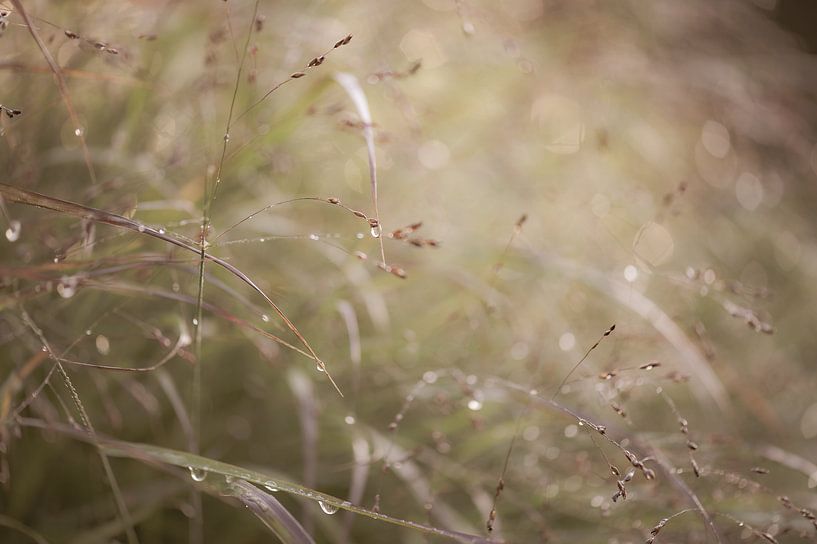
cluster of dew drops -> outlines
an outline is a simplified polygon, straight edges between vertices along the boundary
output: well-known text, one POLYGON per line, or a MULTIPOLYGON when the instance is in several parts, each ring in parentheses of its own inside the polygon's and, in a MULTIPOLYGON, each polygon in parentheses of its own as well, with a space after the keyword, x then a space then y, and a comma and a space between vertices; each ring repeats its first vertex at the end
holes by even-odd
MULTIPOLYGON (((199 467, 187 466, 192 480, 196 482, 203 482, 207 476, 207 471, 199 467)), ((323 513, 330 515, 334 514, 340 509, 337 505, 321 500, 317 501, 323 513)), ((276 482, 270 480, 264 483, 263 487, 272 493, 276 493, 280 490, 276 482)), ((228 482, 230 478, 228 475, 228 482)))

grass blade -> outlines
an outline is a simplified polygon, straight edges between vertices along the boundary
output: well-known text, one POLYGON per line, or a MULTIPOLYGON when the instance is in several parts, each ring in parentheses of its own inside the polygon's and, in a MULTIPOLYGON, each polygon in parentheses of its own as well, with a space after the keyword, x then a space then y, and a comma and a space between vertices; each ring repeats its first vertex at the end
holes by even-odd
POLYGON ((237 479, 227 484, 229 492, 237 498, 246 506, 285 544, 314 544, 314 540, 284 506, 271 495, 261 490, 245 480, 237 479))
POLYGON ((229 271, 250 287, 266 301, 305 347, 324 372, 337 392, 343 396, 339 387, 326 368, 324 363, 317 355, 305 338, 274 301, 245 274, 233 265, 200 249, 195 245, 181 238, 117 214, 29 191, 0 183, 0 195, 10 201, 33 206, 129 230, 161 240, 199 255, 229 271))

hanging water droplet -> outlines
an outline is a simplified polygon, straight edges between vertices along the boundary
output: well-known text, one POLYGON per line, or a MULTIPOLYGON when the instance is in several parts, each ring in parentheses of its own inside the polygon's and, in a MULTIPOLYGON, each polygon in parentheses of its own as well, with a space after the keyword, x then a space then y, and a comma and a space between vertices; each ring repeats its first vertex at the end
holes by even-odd
POLYGON ((191 466, 188 467, 190 473, 191 479, 197 482, 201 482, 205 479, 207 475, 207 471, 203 469, 191 466))
POLYGON ((316 370, 320 372, 325 372, 325 365, 322 363, 320 362, 316 364, 316 370))
POLYGON ((57 285, 57 291, 62 298, 70 298, 74 296, 75 292, 75 288, 62 283, 57 285))
POLYGON ((314 241, 318 241, 319 239, 319 235, 313 233, 309 235, 309 239, 314 241))
POLYGON ((354 416, 352 415, 347 415, 344 419, 344 420, 347 425, 351 425, 355 424, 356 420, 354 416))
POLYGON ((76 128, 74 131, 74 133, 77 137, 82 136, 84 131, 83 130, 82 128, 76 128))
POLYGON ((198 326, 199 321, 198 320, 197 318, 193 318, 192 323, 194 326, 198 326))
POLYGON ((95 341, 95 345, 98 351, 102 355, 107 355, 110 351, 110 342, 108 338, 104 335, 98 335, 95 341))
POLYGON ((69 298, 73 297, 76 292, 77 282, 76 278, 67 276, 64 276, 61 280, 57 287, 57 291, 59 295, 63 298, 69 298))
POLYGON ((370 233, 373 238, 378 238, 380 237, 381 231, 379 226, 375 227, 370 228, 370 233))
POLYGON ((270 319, 268 315, 266 314, 262 314, 261 317, 262 321, 265 322, 269 322, 270 319))
POLYGON ((277 486, 276 482, 272 481, 267 481, 264 485, 265 488, 269 491, 274 493, 279 491, 279 489, 277 486))
POLYGON ((92 333, 91 329, 87 329, 85 332, 85 335, 90 336, 92 333))
POLYGON ((12 220, 9 222, 9 226, 5 232, 5 236, 9 242, 14 242, 18 240, 21 232, 21 223, 17 220, 12 220))
POLYGON ((320 507, 323 512, 329 515, 335 514, 338 510, 338 506, 319 500, 318 502, 320 507))
POLYGON ((478 411, 481 410, 482 406, 482 402, 476 399, 472 399, 468 402, 467 406, 470 410, 474 411, 478 411))

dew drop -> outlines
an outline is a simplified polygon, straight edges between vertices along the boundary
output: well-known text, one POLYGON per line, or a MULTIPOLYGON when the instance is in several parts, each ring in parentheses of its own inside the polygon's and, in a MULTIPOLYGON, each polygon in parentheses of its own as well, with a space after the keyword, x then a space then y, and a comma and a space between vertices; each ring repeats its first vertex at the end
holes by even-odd
POLYGON ((344 419, 344 420, 347 425, 351 425, 355 424, 356 420, 354 416, 352 415, 347 415, 344 419))
POLYGON ((72 297, 76 294, 77 280, 73 277, 66 276, 61 279, 57 286, 57 291, 60 296, 67 299, 72 297))
POLYGON ((57 287, 57 291, 62 298, 70 298, 74 296, 75 292, 75 288, 65 285, 67 284, 60 283, 57 287))
POLYGON ((276 482, 272 481, 267 481, 264 485, 265 489, 269 491, 274 493, 279 491, 279 489, 277 486, 276 482))
POLYGON ((165 232, 166 232, 164 228, 159 228, 158 231, 160 234, 165 234, 165 232))
POLYGON ((482 402, 476 399, 472 399, 468 402, 467 406, 470 410, 474 411, 478 411, 481 410, 482 406, 482 402))
POLYGON ((137 230, 141 233, 145 232, 146 229, 145 226, 140 224, 137 228, 137 230))
POLYGON ((108 338, 104 335, 98 335, 95 341, 95 345, 98 351, 102 355, 107 355, 110 351, 110 342, 108 338))
POLYGON ((320 507, 323 512, 329 515, 335 514, 338 510, 338 506, 330 504, 326 502, 322 501, 318 501, 320 507))
POLYGON ((316 366, 316 370, 319 372, 325 372, 325 365, 321 363, 317 363, 316 366))
POLYGON ((199 322, 197 318, 193 318, 192 323, 194 326, 198 326, 199 322))
POLYGON ((191 466, 188 467, 190 473, 191 479, 197 482, 203 482, 207 475, 207 472, 203 469, 191 466))
POLYGON ((266 314, 262 314, 261 317, 262 321, 265 322, 269 322, 270 319, 268 315, 266 314))
POLYGON ((84 131, 83 130, 82 128, 76 128, 74 131, 74 133, 77 137, 82 136, 84 131))
POLYGON ((378 238, 380 237, 381 231, 379 226, 375 227, 370 228, 370 233, 373 238, 378 238))
POLYGON ((313 233, 309 235, 309 239, 314 241, 318 241, 319 240, 319 236, 318 235, 313 233))
POLYGON ((9 226, 5 232, 5 236, 9 242, 14 242, 18 240, 20 236, 21 230, 21 223, 17 220, 12 220, 9 222, 9 226))
POLYGON ((364 234, 362 233, 358 233, 354 236, 358 239, 362 239, 364 238, 364 234))

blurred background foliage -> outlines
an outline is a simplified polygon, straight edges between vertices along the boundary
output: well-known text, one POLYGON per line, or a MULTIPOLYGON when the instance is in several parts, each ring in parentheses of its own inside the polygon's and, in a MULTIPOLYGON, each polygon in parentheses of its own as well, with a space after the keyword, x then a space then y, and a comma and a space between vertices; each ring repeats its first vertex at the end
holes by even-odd
MULTIPOLYGON (((784 494, 802 508, 816 508, 817 375, 814 371, 817 173, 817 69, 807 3, 758 1, 503 1, 339 2, 261 1, 254 21, 254 2, 113 1, 24 3, 33 25, 63 73, 78 123, 72 120, 46 61, 15 6, 4 4, 6 27, 0 40, 0 103, 23 114, 0 119, 2 183, 112 212, 196 242, 206 188, 216 175, 247 29, 251 27, 217 198, 212 202, 208 251, 243 271, 278 304, 319 354, 344 394, 341 399, 314 361, 260 334, 264 330, 300 347, 298 340, 263 299, 221 268, 207 264, 201 351, 194 349, 198 258, 151 237, 5 201, 0 249, 0 374, 3 397, 1 541, 26 542, 34 531, 52 543, 125 540, 98 455, 72 435, 30 427, 32 419, 54 424, 78 418, 61 381, 39 390, 52 365, 24 310, 55 351, 74 361, 143 369, 174 355, 155 372, 129 373, 66 365, 99 435, 187 451, 191 446, 193 365, 202 368, 201 455, 262 471, 397 517, 482 536, 511 443, 493 538, 515 542, 643 542, 658 521, 693 505, 682 483, 702 501, 724 543, 770 537, 780 542, 812 541, 816 527, 776 498, 784 494), (406 280, 379 269, 380 251, 367 223, 327 198, 374 217, 361 117, 335 75, 342 71, 357 77, 372 112, 379 182, 379 209, 387 264, 406 270, 406 280), (623 471, 628 459, 602 436, 546 403, 558 391, 558 402, 608 430, 605 435, 654 460, 655 481, 636 473, 622 502, 604 456, 623 471), (617 325, 559 390, 559 383, 612 323, 617 325), (275 206, 217 238, 227 228, 263 207, 298 197, 319 197, 275 206), (387 234, 420 221, 414 244, 387 234), (288 82, 247 113, 248 108, 282 80, 288 82), (689 438, 679 432, 678 417, 688 420, 689 438), (330 49, 320 66, 304 66, 330 49), (349 33, 349 45, 331 47, 349 33)), ((187 471, 135 460, 110 458, 142 543, 186 540, 196 508, 187 471)), ((443 540, 363 517, 325 516, 315 503, 276 494, 318 542, 420 542, 443 540)), ((259 542, 275 538, 235 502, 207 495, 202 498, 205 542, 259 542)), ((695 511, 672 520, 657 538, 678 542, 716 542, 695 511)))

